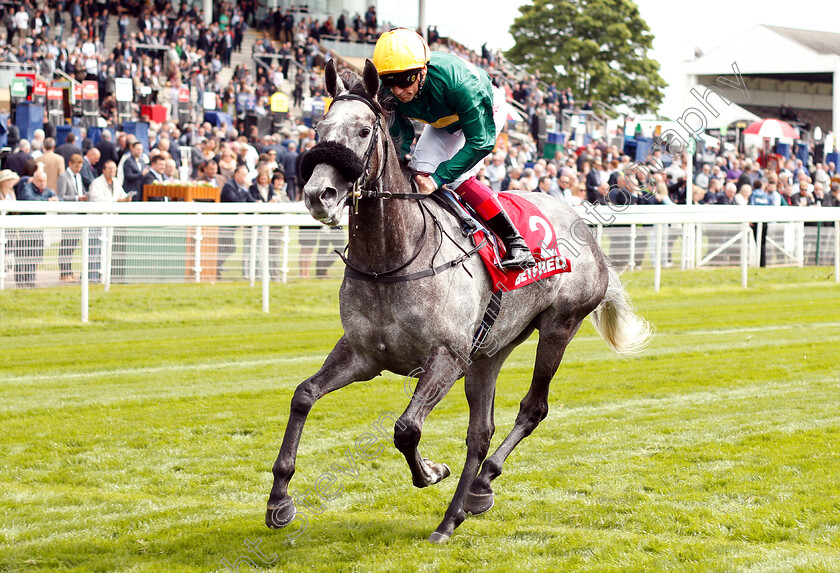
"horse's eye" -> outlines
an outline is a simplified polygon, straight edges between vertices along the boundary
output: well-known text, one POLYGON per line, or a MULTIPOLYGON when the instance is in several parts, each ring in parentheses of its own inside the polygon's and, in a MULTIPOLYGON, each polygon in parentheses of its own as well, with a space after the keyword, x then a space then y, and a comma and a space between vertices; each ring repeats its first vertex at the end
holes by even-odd
POLYGON ((365 138, 369 136, 371 132, 371 128, 367 127, 364 127, 359 133, 360 137, 365 138))

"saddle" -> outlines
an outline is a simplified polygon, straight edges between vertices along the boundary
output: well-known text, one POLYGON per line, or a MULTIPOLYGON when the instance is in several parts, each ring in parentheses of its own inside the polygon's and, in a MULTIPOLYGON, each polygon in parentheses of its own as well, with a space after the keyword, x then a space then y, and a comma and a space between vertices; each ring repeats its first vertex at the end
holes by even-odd
POLYGON ((508 214, 529 247, 537 263, 535 267, 523 270, 502 268, 500 263, 504 256, 502 242, 487 227, 470 206, 449 190, 443 187, 429 196, 458 220, 464 237, 471 237, 475 246, 486 238, 486 246, 478 252, 486 266, 495 286, 493 290, 513 290, 556 274, 571 271, 570 259, 559 255, 557 247, 558 239, 550 222, 535 205, 519 195, 502 192, 498 196, 508 214))

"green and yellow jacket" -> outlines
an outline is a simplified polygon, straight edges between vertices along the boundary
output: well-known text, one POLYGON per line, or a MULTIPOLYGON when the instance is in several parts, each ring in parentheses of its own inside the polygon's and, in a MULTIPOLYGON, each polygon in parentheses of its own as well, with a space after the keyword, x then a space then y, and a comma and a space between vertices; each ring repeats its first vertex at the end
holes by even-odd
POLYGON ((452 133, 462 129, 466 143, 452 158, 441 163, 432 177, 439 186, 455 180, 494 149, 496 137, 496 130, 493 118, 493 94, 491 81, 487 73, 458 57, 447 53, 432 51, 425 82, 416 96, 408 103, 397 102, 396 115, 390 131, 397 141, 402 141, 401 151, 403 155, 409 153, 414 136, 414 130, 409 118, 423 122, 452 133))

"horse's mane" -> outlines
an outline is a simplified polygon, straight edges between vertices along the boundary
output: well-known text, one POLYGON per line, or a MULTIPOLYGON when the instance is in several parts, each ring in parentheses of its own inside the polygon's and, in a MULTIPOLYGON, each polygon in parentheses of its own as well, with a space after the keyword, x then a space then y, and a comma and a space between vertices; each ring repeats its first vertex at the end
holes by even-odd
MULTIPOLYGON (((390 128, 394 120, 394 112, 396 108, 396 98, 389 89, 381 85, 376 99, 372 98, 366 89, 360 75, 351 69, 343 68, 336 72, 350 93, 359 96, 370 102, 385 120, 386 125, 390 128)), ((404 157, 399 157, 399 162, 403 173, 408 181, 413 181, 416 171, 409 167, 404 157)), ((402 136, 394 137, 389 131, 389 135, 396 151, 402 147, 402 136)))
MULTIPOLYGON (((338 75, 350 93, 359 96, 363 98, 372 104, 379 114, 383 116, 387 121, 390 117, 391 113, 376 99, 372 98, 368 93, 360 75, 353 70, 346 68, 342 68, 338 73, 338 75)), ((380 94, 383 92, 380 89, 380 94)))
MULTIPOLYGON (((342 68, 337 72, 339 77, 342 81, 350 93, 361 97, 370 102, 378 112, 382 115, 385 120, 386 124, 389 128, 393 124, 394 116, 393 112, 396 110, 396 99, 390 90, 381 85, 376 99, 372 98, 366 89, 360 75, 351 69, 347 68, 342 68)), ((407 179, 412 180, 416 172, 408 167, 404 159, 400 156, 400 164, 407 179)), ((396 150, 400 150, 402 143, 402 136, 395 137, 388 132, 396 150)))

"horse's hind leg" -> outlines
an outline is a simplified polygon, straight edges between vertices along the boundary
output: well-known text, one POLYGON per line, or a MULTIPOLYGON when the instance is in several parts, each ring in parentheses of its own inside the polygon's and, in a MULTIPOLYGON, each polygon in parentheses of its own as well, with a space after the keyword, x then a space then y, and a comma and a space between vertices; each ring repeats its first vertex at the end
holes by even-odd
POLYGON ((379 373, 379 368, 367 358, 353 352, 345 337, 342 337, 329 355, 319 371, 298 386, 291 401, 290 414, 283 441, 278 457, 273 467, 274 480, 267 506, 266 525, 271 528, 279 528, 288 525, 294 517, 296 512, 294 502, 287 492, 288 485, 295 470, 295 461, 302 431, 308 414, 316 400, 330 392, 343 387, 353 382, 371 379, 379 373))
POLYGON ((428 415, 446 394, 461 374, 461 367, 455 356, 447 349, 439 348, 434 351, 418 381, 410 403, 395 425, 394 440, 395 446, 405 457, 411 471, 413 484, 419 489, 437 483, 450 475, 450 469, 445 464, 433 462, 421 456, 418 447, 423 425, 428 415))
POLYGON ((470 367, 465 380, 465 391, 469 406, 470 417, 466 442, 467 446, 466 461, 456 491, 441 523, 428 540, 432 542, 442 542, 447 540, 466 517, 463 507, 472 483, 488 451, 494 430, 493 411, 496 379, 507 352, 502 356, 497 356, 476 361, 470 367))
POLYGON ((465 512, 475 515, 479 515, 489 510, 494 505, 494 500, 491 482, 502 473, 503 463, 520 441, 529 435, 547 415, 549 385, 562 359, 565 349, 580 327, 582 320, 578 320, 574 324, 562 325, 552 325, 545 329, 541 329, 540 333, 532 382, 528 392, 521 402, 520 409, 513 428, 496 451, 484 461, 481 471, 472 484, 463 506, 465 512))

